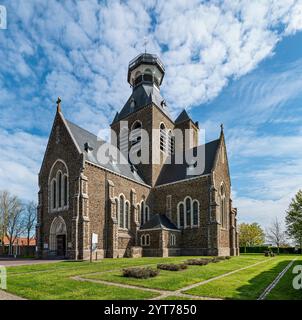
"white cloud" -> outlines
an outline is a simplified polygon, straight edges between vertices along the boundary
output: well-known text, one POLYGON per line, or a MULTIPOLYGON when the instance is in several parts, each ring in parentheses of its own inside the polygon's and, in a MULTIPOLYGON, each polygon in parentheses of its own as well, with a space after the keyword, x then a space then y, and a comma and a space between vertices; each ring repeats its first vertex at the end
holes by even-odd
MULTIPOLYGON (((141 2, 132 0, 124 2, 114 1, 100 3, 96 0, 73 2, 44 1, 40 0, 26 1, 15 1, 6 2, 9 14, 8 29, 0 33, 0 115, 3 120, 0 124, 0 134, 10 145, 3 145, 5 152, 0 155, 2 189, 6 186, 26 198, 35 187, 37 170, 40 164, 46 140, 35 135, 29 135, 21 131, 37 130, 45 135, 49 130, 55 110, 56 97, 61 95, 63 110, 67 117, 95 132, 110 123, 116 111, 120 110, 130 94, 130 88, 126 81, 128 61, 143 50, 143 37, 149 35, 148 51, 159 54, 166 65, 166 75, 163 85, 163 92, 173 113, 183 107, 195 107, 217 96, 232 78, 237 78, 250 72, 264 59, 273 55, 276 44, 284 37, 302 29, 302 0, 267 1, 263 0, 249 2, 240 0, 214 1, 153 0, 141 2), (11 132, 11 128, 18 129, 11 132)), ((254 103, 254 109, 248 109, 251 117, 259 112, 268 112, 263 117, 267 120, 273 109, 298 94, 302 82, 298 71, 291 77, 286 75, 269 83, 260 83, 258 87, 241 87, 246 97, 258 96, 257 100, 251 100, 249 106, 254 103)), ((233 143, 230 149, 244 157, 261 155, 278 157, 293 151, 294 145, 300 143, 302 139, 293 136, 288 139, 280 137, 260 138, 256 136, 253 142, 248 135, 241 137, 237 134, 232 137, 233 143), (250 147, 238 149, 240 145, 250 147)), ((278 173, 271 168, 270 173, 258 172, 259 182, 278 173)), ((249 199, 240 199, 244 206, 249 199)), ((235 115, 241 116, 240 108, 235 115)), ((213 121, 209 119, 207 124, 212 125, 213 121)), ((295 187, 289 184, 286 188, 295 187)))
POLYGON ((0 147, 1 151, 0 164, 0 190, 8 190, 26 200, 36 200, 38 187, 38 175, 43 153, 45 150, 46 140, 47 139, 23 132, 11 132, 4 130, 0 130, 0 147))

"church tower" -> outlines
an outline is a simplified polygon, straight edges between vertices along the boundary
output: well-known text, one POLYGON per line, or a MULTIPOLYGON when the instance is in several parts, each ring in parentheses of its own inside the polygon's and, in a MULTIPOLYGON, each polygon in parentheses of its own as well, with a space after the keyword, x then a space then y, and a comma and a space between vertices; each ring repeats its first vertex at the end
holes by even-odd
POLYGON ((111 127, 115 132, 118 138, 117 146, 122 152, 126 150, 131 154, 131 150, 135 152, 140 156, 141 148, 149 146, 149 155, 147 161, 144 157, 144 163, 133 166, 133 170, 138 170, 147 184, 154 186, 158 177, 164 161, 173 151, 172 131, 174 128, 174 123, 170 115, 165 101, 160 92, 160 88, 165 74, 165 68, 159 57, 153 54, 145 53, 139 55, 129 63, 127 80, 132 89, 132 93, 122 110, 116 114, 111 127), (144 140, 144 136, 141 135, 144 130, 148 135, 148 141, 144 140), (127 129, 129 134, 129 142, 127 138, 127 129))

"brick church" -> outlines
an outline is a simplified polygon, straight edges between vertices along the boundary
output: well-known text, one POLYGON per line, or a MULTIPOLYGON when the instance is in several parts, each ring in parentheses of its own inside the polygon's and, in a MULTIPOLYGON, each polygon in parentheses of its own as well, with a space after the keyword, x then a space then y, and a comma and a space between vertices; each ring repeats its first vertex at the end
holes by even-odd
POLYGON ((89 259, 91 252, 91 244, 92 234, 96 234, 98 239, 92 254, 94 259, 123 257, 193 255, 238 255, 237 211, 232 205, 230 176, 223 127, 218 139, 198 146, 199 124, 191 119, 184 109, 174 121, 170 115, 167 104, 161 95, 160 89, 165 73, 164 65, 156 55, 145 53, 139 55, 129 63, 128 74, 128 81, 132 88, 132 93, 125 105, 116 115, 111 125, 111 129, 117 136, 116 148, 120 151, 134 149, 139 156, 143 146, 148 145, 149 162, 134 164, 128 157, 126 162, 122 163, 112 156, 107 163, 100 161, 99 150, 106 142, 66 119, 62 113, 60 98, 57 102, 57 111, 39 175, 39 196, 37 234, 38 257, 56 257, 74 259, 89 259), (178 150, 196 152, 200 147, 204 150, 204 167, 202 173, 192 175, 188 169, 193 164, 177 163, 175 155, 178 150), (176 129, 184 134, 185 138, 179 141, 173 136, 176 129), (143 130, 148 133, 148 141, 143 142, 142 135, 143 130), (122 130, 131 133, 124 139, 120 139, 122 130), (159 161, 153 163, 154 154, 159 154, 159 161), (187 137, 184 132, 188 130, 193 133, 187 137))

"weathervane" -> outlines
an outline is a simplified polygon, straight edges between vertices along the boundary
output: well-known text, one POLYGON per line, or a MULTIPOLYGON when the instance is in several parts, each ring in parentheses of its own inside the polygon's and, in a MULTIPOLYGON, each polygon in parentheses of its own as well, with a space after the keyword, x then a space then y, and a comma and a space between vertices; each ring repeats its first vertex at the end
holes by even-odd
POLYGON ((144 40, 145 53, 146 55, 146 49, 148 42, 148 40, 146 36, 145 35, 144 40))

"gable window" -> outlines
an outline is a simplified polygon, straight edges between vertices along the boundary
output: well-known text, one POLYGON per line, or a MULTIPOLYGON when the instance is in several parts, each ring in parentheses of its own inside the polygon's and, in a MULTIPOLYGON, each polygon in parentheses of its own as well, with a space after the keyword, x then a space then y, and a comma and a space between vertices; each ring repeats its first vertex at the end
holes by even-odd
POLYGON ((175 234, 171 234, 170 237, 170 244, 171 246, 175 246, 176 244, 176 238, 175 234))
POLYGON ((62 174, 59 170, 57 178, 58 184, 58 207, 61 208, 62 206, 62 174))
POLYGON ((57 160, 53 165, 50 171, 49 180, 49 205, 50 211, 57 211, 64 210, 68 209, 69 201, 69 185, 68 170, 66 164, 61 160, 57 160))
POLYGON ((177 219, 178 223, 178 228, 185 228, 198 227, 199 225, 199 213, 200 209, 199 201, 195 199, 194 200, 190 197, 186 197, 182 202, 178 203, 178 209, 177 213, 178 217, 177 219))
POLYGON ((141 236, 141 246, 149 246, 150 244, 150 236, 149 234, 145 234, 141 236))

